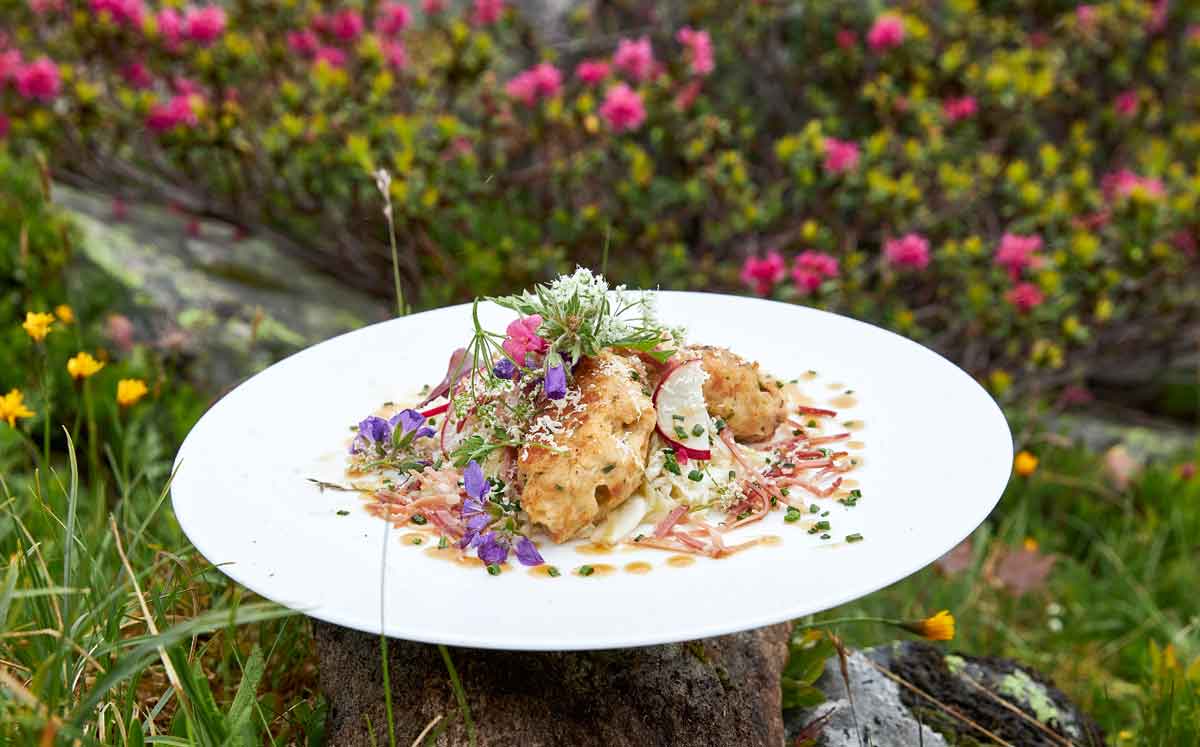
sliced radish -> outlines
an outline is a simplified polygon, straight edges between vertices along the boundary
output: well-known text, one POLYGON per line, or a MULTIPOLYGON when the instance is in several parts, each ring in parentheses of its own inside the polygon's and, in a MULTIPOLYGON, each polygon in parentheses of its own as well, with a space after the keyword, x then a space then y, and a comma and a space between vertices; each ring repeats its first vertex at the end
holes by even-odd
POLYGON ((670 370, 660 382, 654 393, 653 400, 657 413, 656 431, 681 455, 700 460, 711 460, 711 444, 709 432, 710 419, 705 404, 703 393, 703 385, 707 377, 700 360, 696 359, 681 363, 670 370))

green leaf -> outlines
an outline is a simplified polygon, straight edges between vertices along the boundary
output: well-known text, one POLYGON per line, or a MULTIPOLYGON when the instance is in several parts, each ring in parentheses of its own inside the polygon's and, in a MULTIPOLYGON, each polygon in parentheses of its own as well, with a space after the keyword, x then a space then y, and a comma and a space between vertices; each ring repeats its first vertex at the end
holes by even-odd
POLYGON ((19 568, 18 563, 19 555, 14 554, 10 559, 3 586, 0 590, 0 631, 6 631, 9 629, 6 624, 9 607, 14 596, 14 592, 18 578, 18 574, 19 568))
POLYGON ((781 681, 782 691, 782 709, 805 708, 812 708, 823 703, 826 699, 824 693, 816 687, 783 677, 781 681))
POLYGON ((225 719, 229 736, 229 744, 238 743, 253 744, 253 707, 256 701, 257 689, 265 670, 265 661, 261 650, 256 644, 243 666, 243 676, 225 719))

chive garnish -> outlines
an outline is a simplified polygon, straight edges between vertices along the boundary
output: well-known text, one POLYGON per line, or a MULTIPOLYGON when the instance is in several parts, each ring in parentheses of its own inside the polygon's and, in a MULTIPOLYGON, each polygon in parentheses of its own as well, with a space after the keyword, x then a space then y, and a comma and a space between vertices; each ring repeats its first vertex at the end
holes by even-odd
POLYGON ((594 572, 594 568, 589 565, 582 565, 578 571, 579 575, 586 577, 592 575, 594 572))

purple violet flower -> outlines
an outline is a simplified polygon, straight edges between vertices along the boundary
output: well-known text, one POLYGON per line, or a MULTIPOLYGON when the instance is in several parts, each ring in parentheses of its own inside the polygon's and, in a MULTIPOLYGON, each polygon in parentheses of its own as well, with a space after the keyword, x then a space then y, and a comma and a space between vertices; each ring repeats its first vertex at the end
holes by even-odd
POLYGON ((434 429, 428 426, 422 427, 425 422, 425 417, 417 411, 412 409, 405 409, 393 416, 388 422, 390 426, 389 431, 399 425, 401 429, 401 437, 414 433, 413 438, 432 437, 435 433, 434 429))
POLYGON ((493 518, 488 497, 492 486, 483 473, 482 469, 476 460, 470 460, 463 474, 464 488, 468 495, 461 506, 460 513, 466 524, 467 530, 459 544, 462 549, 476 544, 480 532, 492 522, 493 518))
POLYGON ((506 561, 509 550, 509 542, 504 536, 493 531, 483 535, 477 546, 477 557, 487 565, 502 564, 506 561))
POLYGON ((388 421, 377 416, 368 416, 358 424, 358 433, 351 444, 351 453, 358 453, 369 445, 385 444, 390 440, 392 428, 388 421))
POLYGON ((547 370, 544 386, 545 395, 548 399, 555 400, 562 399, 566 393, 566 383, 565 368, 561 361, 558 365, 550 366, 547 370))
POLYGON ((535 566, 543 564, 545 562, 534 543, 527 537, 522 536, 516 541, 515 550, 517 558, 524 566, 535 566))
POLYGON ((517 367, 508 357, 499 359, 493 368, 493 372, 496 377, 507 380, 511 380, 520 375, 519 374, 517 367))

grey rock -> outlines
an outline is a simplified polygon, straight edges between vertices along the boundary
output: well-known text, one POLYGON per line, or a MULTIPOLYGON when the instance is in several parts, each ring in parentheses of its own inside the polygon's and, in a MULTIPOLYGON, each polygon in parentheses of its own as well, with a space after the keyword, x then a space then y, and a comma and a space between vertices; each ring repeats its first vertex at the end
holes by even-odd
POLYGON ((815 743, 824 747, 860 747, 906 745, 937 747, 996 743, 996 738, 1025 747, 1058 747, 1066 740, 1079 745, 1103 745, 1105 737, 1093 721, 1042 675, 1011 660, 950 654, 928 643, 908 641, 848 653, 847 667, 852 703, 836 656, 828 660, 817 686, 829 700, 815 708, 785 712, 785 724, 789 740, 794 740, 814 723, 819 727, 815 743))
POLYGON ((827 661, 825 671, 816 684, 829 700, 814 709, 785 712, 785 719, 790 737, 794 738, 809 724, 823 721, 820 744, 830 747, 863 747, 867 745, 924 745, 928 747, 948 747, 946 740, 927 726, 921 724, 901 699, 900 687, 872 665, 873 659, 862 652, 850 651, 847 660, 847 671, 853 705, 836 656, 827 661))
MULTIPOLYGON (((508 652, 450 648, 450 654, 462 681, 480 745, 601 745, 608 747, 723 745, 780 747, 784 744, 780 678, 788 653, 789 625, 784 624, 700 641, 621 650, 588 652, 508 652)), ((379 638, 314 620, 320 687, 329 703, 328 738, 330 745, 387 744, 379 638)), ((444 729, 432 743, 438 745, 466 745, 466 734, 439 650, 431 645, 389 640, 389 667, 397 743, 409 745, 439 715, 444 729)))
POLYGON ((302 347, 386 317, 386 307, 381 301, 342 285, 313 270, 269 242, 252 237, 240 238, 227 224, 201 220, 189 231, 190 218, 168 208, 148 203, 129 203, 120 218, 116 217, 111 197, 55 184, 52 199, 72 216, 81 233, 80 251, 91 264, 117 281, 127 291, 122 311, 134 321, 136 340, 179 350, 193 357, 197 378, 218 389, 232 385, 241 378, 302 347))

